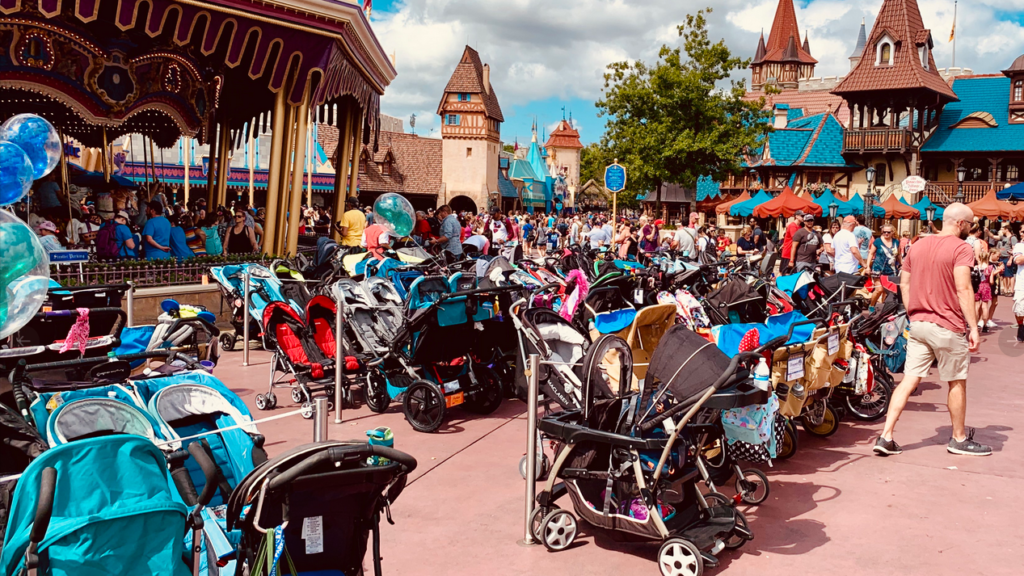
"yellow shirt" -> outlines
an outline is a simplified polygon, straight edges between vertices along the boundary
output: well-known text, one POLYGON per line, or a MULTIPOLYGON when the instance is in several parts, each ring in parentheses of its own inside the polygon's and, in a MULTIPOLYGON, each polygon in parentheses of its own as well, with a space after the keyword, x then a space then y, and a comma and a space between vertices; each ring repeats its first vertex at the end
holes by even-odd
POLYGON ((366 219, 364 213, 359 210, 353 209, 344 213, 340 225, 348 230, 340 243, 345 246, 359 246, 361 241, 361 237, 366 224, 366 219))

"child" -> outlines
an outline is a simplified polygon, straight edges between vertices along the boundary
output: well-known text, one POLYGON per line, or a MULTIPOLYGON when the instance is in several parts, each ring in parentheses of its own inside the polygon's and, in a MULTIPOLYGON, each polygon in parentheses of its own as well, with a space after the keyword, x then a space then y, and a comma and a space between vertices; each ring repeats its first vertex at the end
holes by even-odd
POLYGON ((975 270, 980 273, 980 282, 977 290, 975 294, 975 300, 977 304, 977 309, 978 325, 983 333, 988 333, 988 328, 986 324, 986 319, 990 317, 991 311, 990 309, 992 300, 992 284, 996 269, 990 262, 990 254, 986 246, 977 254, 975 270))

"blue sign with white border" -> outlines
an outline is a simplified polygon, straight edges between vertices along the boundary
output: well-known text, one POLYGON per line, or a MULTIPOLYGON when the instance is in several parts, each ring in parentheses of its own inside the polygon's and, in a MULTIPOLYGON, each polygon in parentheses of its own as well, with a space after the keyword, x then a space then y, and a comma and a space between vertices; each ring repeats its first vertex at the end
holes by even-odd
POLYGON ((616 163, 608 166, 606 169, 604 177, 605 182, 605 186, 610 192, 617 193, 624 190, 626 181, 626 171, 624 167, 616 163))
POLYGON ((49 253, 49 259, 51 263, 79 263, 88 262, 90 254, 88 250, 62 250, 60 251, 53 251, 49 253))

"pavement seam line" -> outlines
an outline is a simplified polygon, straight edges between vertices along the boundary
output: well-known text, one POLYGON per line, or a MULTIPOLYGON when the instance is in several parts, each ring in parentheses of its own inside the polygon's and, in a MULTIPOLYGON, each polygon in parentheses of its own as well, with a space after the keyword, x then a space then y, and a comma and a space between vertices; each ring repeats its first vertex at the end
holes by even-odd
POLYGON ((479 437, 472 442, 461 448, 422 473, 422 474, 413 479, 408 482, 407 487, 410 486, 420 479, 424 477, 437 468, 482 440, 486 438, 504 426, 518 419, 518 416, 514 416, 479 437))

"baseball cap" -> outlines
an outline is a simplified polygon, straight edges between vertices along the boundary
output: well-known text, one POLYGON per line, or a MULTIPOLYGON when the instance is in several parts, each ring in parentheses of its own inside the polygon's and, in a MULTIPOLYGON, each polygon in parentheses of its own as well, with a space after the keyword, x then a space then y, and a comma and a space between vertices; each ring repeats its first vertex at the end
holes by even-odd
POLYGON ((805 215, 805 214, 802 210, 798 210, 795 212, 795 216, 798 217, 804 217, 805 215))
POLYGON ((55 224, 47 220, 42 222, 38 226, 38 230, 41 231, 46 230, 55 233, 57 232, 57 228, 55 224))
POLYGON ((815 218, 813 215, 809 214, 805 214, 802 219, 806 222, 810 221, 813 222, 815 218))
POLYGON ((129 215, 126 211, 122 210, 117 213, 115 217, 123 218, 127 221, 131 220, 129 215))

